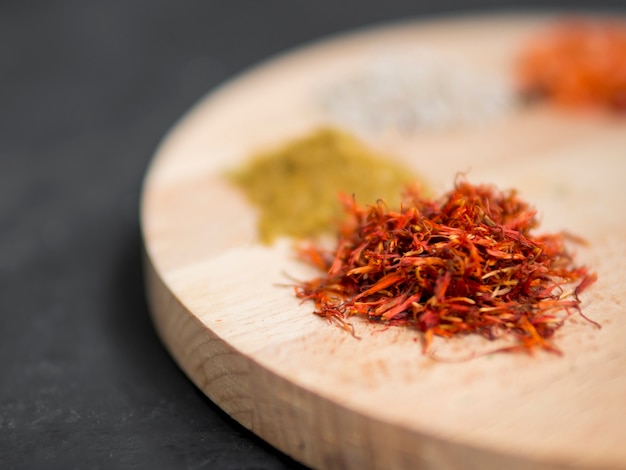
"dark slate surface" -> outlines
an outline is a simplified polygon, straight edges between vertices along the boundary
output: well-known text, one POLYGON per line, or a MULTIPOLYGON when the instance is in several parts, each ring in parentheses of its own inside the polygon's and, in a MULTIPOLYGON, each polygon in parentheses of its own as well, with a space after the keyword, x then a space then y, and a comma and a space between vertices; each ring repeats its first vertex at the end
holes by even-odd
MULTIPOLYGON (((2 1, 0 8, 0 468, 48 469, 95 468, 270 469, 299 468, 298 464, 267 445, 233 421, 203 396, 174 364, 154 333, 144 298, 141 268, 138 205, 143 175, 162 135, 193 103, 213 87, 268 56, 316 38, 350 28, 403 17, 482 10, 496 7, 545 6, 546 2, 431 0, 350 0, 330 1, 278 0, 180 1, 150 0, 2 1)), ((589 2, 550 2, 551 7, 586 6, 589 2)), ((601 3, 606 7, 623 7, 623 0, 601 3)))

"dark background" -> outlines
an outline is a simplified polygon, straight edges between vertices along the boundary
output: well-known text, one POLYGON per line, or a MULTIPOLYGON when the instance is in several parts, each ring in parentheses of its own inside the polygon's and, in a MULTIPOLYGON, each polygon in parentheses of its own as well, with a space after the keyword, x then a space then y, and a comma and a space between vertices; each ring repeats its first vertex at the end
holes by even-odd
MULTIPOLYGON (((297 464, 240 427, 200 393, 175 365, 155 335, 144 299, 138 207, 143 175, 164 132, 197 100, 215 86, 266 57, 324 35, 377 22, 410 17, 526 7, 586 7, 590 2, 415 0, 339 0, 333 1, 271 0, 178 1, 150 0, 0 1, 0 468, 38 469, 107 468, 257 469, 299 468, 297 464)), ((593 3, 606 8, 624 8, 626 0, 593 3)))

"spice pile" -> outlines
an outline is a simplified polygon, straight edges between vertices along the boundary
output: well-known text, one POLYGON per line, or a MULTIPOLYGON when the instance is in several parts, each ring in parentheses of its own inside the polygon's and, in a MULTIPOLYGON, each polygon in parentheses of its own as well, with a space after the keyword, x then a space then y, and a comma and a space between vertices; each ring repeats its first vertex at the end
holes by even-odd
POLYGON ((517 69, 521 92, 532 98, 546 99, 560 105, 571 107, 598 107, 626 113, 626 24, 617 22, 584 20, 561 21, 532 38, 521 53, 517 69))
POLYGON ((253 157, 247 165, 228 174, 230 180, 244 191, 249 199, 259 210, 259 231, 262 241, 270 242, 279 236, 289 236, 299 238, 313 236, 326 232, 344 215, 336 195, 341 192, 357 195, 360 200, 373 203, 380 197, 387 198, 391 206, 399 206, 400 198, 396 189, 416 179, 416 175, 402 166, 369 150, 365 145, 351 135, 332 128, 324 128, 253 157))
POLYGON ((321 107, 334 119, 342 125, 364 131, 392 131, 408 133, 424 129, 445 129, 450 127, 479 125, 497 119, 510 111, 515 104, 516 97, 513 87, 502 77, 478 71, 467 65, 425 51, 413 56, 373 60, 371 66, 347 79, 327 86, 320 94, 321 107))
POLYGON ((324 276, 298 284, 295 289, 297 297, 314 301, 317 315, 337 321, 348 330, 352 328, 347 319, 354 315, 389 325, 409 325, 422 332, 424 351, 429 352, 434 335, 445 337, 473 333, 492 339, 510 335, 516 340, 514 345, 500 348, 495 351, 531 351, 535 346, 554 352, 560 352, 549 340, 569 316, 576 312, 582 315, 578 295, 597 279, 584 267, 577 267, 564 245, 564 234, 534 236, 531 232, 537 225, 535 213, 514 191, 501 192, 490 186, 475 186, 465 181, 458 181, 453 190, 437 201, 423 198, 413 192, 401 210, 389 210, 382 201, 370 207, 361 206, 351 197, 342 198, 349 218, 340 226, 336 249, 332 252, 315 245, 302 247, 300 253, 303 259, 327 272, 324 276))

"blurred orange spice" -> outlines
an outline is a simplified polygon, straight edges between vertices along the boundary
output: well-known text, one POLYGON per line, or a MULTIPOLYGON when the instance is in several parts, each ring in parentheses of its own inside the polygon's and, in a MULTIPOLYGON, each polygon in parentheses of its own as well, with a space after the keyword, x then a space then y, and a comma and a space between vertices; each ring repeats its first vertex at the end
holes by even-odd
POLYGON ((522 51, 517 64, 517 73, 521 92, 531 98, 546 99, 560 105, 570 107, 599 107, 626 114, 626 23, 608 20, 570 19, 559 22, 543 32, 530 39, 522 51))

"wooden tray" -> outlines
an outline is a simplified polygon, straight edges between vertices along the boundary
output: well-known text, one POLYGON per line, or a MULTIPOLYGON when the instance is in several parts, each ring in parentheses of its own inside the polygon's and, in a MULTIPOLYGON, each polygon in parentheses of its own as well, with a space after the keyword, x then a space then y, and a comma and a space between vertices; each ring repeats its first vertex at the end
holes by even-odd
MULTIPOLYGON (((490 124, 446 130, 426 130, 408 135, 371 134, 363 136, 373 148, 383 149, 426 177, 436 191, 449 190, 458 171, 467 172, 469 181, 519 189, 523 197, 539 209, 543 231, 566 229, 587 239, 591 246, 577 250, 577 260, 597 271, 600 280, 583 298, 585 314, 602 324, 601 329, 574 317, 556 335, 563 357, 540 352, 533 356, 500 354, 458 363, 437 363, 422 355, 417 333, 404 328, 379 332, 380 327, 354 321, 361 341, 312 314, 312 306, 295 298, 284 273, 307 280, 315 272, 294 260, 288 239, 267 247, 257 242, 256 212, 223 177, 223 170, 239 165, 257 150, 284 143, 329 121, 314 99, 321 85, 345 76, 385 51, 401 52, 425 46, 446 55, 467 59, 487 72, 508 71, 513 56, 526 37, 553 18, 528 15, 499 15, 396 24, 337 37, 291 52, 261 65, 215 91, 190 111, 164 139, 147 174, 141 207, 148 295, 155 325, 167 349, 194 383, 230 416, 274 446, 309 466, 328 468, 474 468, 478 469, 567 468, 626 468, 626 225, 626 120, 599 115, 569 113, 539 106, 520 109, 490 124)), ((481 348, 485 342, 471 337, 436 344, 452 353, 481 348)))

